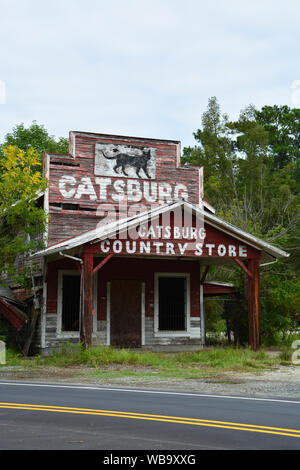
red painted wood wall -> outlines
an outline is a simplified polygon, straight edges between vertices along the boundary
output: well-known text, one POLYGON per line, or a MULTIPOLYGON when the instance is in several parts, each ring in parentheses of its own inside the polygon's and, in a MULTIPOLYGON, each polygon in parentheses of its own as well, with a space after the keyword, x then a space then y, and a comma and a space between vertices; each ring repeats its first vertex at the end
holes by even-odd
MULTIPOLYGON (((146 308, 145 315, 152 317, 154 314, 154 272, 167 272, 190 273, 191 305, 191 317, 198 317, 200 314, 199 300, 200 276, 200 269, 199 264, 191 261, 182 262, 177 260, 173 261, 167 260, 153 260, 116 258, 112 258, 98 273, 98 290, 97 294, 98 304, 98 320, 106 320, 106 290, 107 282, 113 280, 139 280, 145 282, 145 300, 146 308)), ((46 279, 47 285, 47 314, 57 314, 58 273, 59 270, 77 270, 77 263, 70 260, 60 260, 48 264, 47 275, 46 279)), ((100 260, 94 259, 94 266, 100 260)))
MULTIPOLYGON (((107 201, 100 200, 99 187, 96 183, 96 177, 94 173, 95 144, 101 143, 145 146, 156 149, 156 180, 151 180, 137 178, 134 180, 142 185, 145 180, 149 183, 158 183, 163 182, 169 184, 174 188, 176 184, 184 184, 188 192, 188 200, 195 204, 199 204, 199 195, 201 188, 200 169, 180 167, 180 142, 111 136, 70 133, 72 145, 71 151, 72 155, 67 156, 53 155, 44 156, 44 174, 50 180, 48 197, 46 199, 46 208, 50 213, 49 236, 49 245, 95 228, 98 221, 103 215, 100 204, 112 204, 117 207, 116 203, 112 198, 113 186, 107 187, 107 201), (64 176, 75 178, 77 187, 83 177, 90 178, 97 196, 97 200, 91 200, 88 195, 82 195, 79 200, 73 197, 67 199, 63 197, 59 187, 59 180, 64 176), (65 203, 69 205, 66 209, 65 203)), ((112 182, 119 179, 123 179, 126 185, 128 180, 121 175, 111 178, 112 182)), ((140 203, 150 208, 150 203, 143 198, 140 203)), ((123 211, 121 206, 121 215, 124 216, 123 211)), ((70 189, 74 186, 66 186, 70 189)))

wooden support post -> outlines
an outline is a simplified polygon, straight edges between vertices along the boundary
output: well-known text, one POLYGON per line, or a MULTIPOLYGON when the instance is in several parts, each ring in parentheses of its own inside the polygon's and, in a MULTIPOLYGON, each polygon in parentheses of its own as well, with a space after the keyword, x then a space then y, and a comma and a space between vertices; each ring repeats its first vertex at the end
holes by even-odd
POLYGON ((201 338, 201 343, 202 347, 205 347, 206 343, 206 327, 205 308, 203 290, 203 284, 200 284, 200 318, 201 338))
POLYGON ((203 285, 207 275, 210 268, 210 265, 207 265, 203 274, 200 281, 200 284, 203 285))
POLYGON ((252 275, 252 277, 248 276, 248 307, 249 329, 249 341, 251 349, 255 351, 259 349, 261 344, 260 331, 260 316, 259 281, 259 261, 251 259, 248 263, 248 268, 252 275))
POLYGON ((259 276, 259 260, 253 259, 249 259, 247 268, 238 258, 234 258, 234 260, 243 270, 247 274, 248 278, 248 313, 249 335, 249 342, 251 349, 255 351, 259 349, 261 344, 260 331, 260 301, 259 297, 260 293, 259 276))
POLYGON ((83 284, 84 288, 83 315, 81 338, 83 345, 87 350, 92 344, 92 322, 93 300, 93 254, 84 252, 83 259, 83 268, 82 273, 84 277, 83 284))
POLYGON ((204 288, 203 283, 209 269, 209 266, 206 267, 204 274, 201 273, 202 269, 200 264, 200 287, 199 285, 200 290, 199 295, 200 293, 200 321, 201 339, 201 343, 202 347, 205 347, 206 341, 206 322, 205 313, 204 292, 204 288))

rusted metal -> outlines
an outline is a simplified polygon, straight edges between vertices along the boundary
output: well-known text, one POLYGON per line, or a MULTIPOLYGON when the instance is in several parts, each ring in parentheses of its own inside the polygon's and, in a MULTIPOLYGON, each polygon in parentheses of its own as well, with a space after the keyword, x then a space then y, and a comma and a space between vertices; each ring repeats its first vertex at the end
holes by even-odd
POLYGON ((25 314, 21 314, 21 312, 12 305, 6 301, 3 297, 0 297, 0 311, 7 319, 15 329, 19 330, 25 325, 27 321, 25 317, 25 314))

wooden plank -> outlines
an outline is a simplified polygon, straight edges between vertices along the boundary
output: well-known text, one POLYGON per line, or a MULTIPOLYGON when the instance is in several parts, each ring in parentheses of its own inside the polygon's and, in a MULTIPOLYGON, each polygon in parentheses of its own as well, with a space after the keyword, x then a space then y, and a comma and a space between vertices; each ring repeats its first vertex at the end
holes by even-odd
POLYGON ((102 260, 93 270, 93 275, 100 269, 112 258, 113 254, 111 254, 109 255, 102 260))
POLYGON ((203 284, 205 280, 207 275, 210 268, 210 267, 211 266, 207 265, 203 274, 200 281, 201 286, 203 284))
POLYGON ((92 343, 92 323, 93 301, 93 255, 84 252, 83 259, 83 273, 84 279, 83 283, 84 287, 84 309, 82 327, 81 335, 81 339, 85 348, 89 348, 92 343))
POLYGON ((252 279, 253 275, 250 270, 246 268, 244 264, 237 258, 234 258, 234 260, 243 270, 248 276, 248 277, 252 279))
POLYGON ((259 272, 259 262, 256 260, 249 260, 249 269, 253 276, 248 278, 248 305, 249 327, 249 341, 251 349, 255 351, 259 349, 261 344, 260 329, 260 311, 259 272))
POLYGON ((200 325, 201 343, 202 347, 205 347, 206 339, 206 328, 205 313, 205 309, 203 293, 203 286, 201 283, 200 288, 200 325))
POLYGON ((141 347, 141 316, 142 284, 140 281, 132 280, 116 280, 111 281, 110 316, 110 323, 111 345, 119 347, 141 347))
POLYGON ((38 317, 40 313, 40 310, 33 307, 31 313, 31 318, 29 330, 22 351, 22 352, 26 357, 28 355, 29 351, 32 341, 38 317))

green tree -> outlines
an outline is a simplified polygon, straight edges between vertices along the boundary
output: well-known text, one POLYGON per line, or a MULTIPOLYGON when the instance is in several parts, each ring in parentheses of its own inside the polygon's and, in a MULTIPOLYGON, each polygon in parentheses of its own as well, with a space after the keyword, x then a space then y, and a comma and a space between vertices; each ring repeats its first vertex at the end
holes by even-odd
POLYGON ((290 108, 286 105, 282 106, 273 105, 275 106, 264 106, 260 111, 255 109, 255 115, 256 119, 264 128, 268 133, 269 154, 273 169, 276 170, 281 169, 289 163, 296 163, 300 156, 300 108, 290 108))
POLYGON ((41 163, 38 154, 32 147, 25 151, 14 146, 8 146, 3 148, 3 157, 0 162, 0 237, 1 241, 0 248, 0 272, 10 278, 15 277, 20 281, 24 281, 28 278, 28 274, 26 266, 22 261, 24 255, 43 246, 42 234, 44 233, 46 224, 46 217, 44 211, 40 206, 38 200, 38 196, 45 190, 47 183, 41 173, 41 163))
MULTIPOLYGON (((300 213, 299 168, 299 110, 291 110, 286 107, 264 107, 260 113, 251 105, 242 110, 237 121, 230 121, 226 115, 222 115, 216 98, 211 98, 208 103, 208 107, 202 118, 202 127, 193 134, 198 144, 193 148, 184 149, 184 160, 190 164, 204 166, 205 183, 204 187, 206 199, 216 208, 217 215, 242 229, 268 241, 292 253, 291 259, 262 269, 261 274, 262 308, 262 319, 263 331, 267 336, 267 324, 273 325, 273 329, 289 329, 295 318, 295 302, 290 294, 293 284, 296 292, 298 288, 296 277, 299 267, 299 239, 300 231, 299 217, 300 213), (276 283, 282 288, 275 290, 276 283)), ((243 296, 246 291, 245 277, 234 268, 230 268, 218 269, 218 275, 224 280, 234 281, 243 296)), ((242 299, 241 304, 246 305, 242 299)))
POLYGON ((40 125, 34 120, 31 125, 27 128, 22 123, 14 127, 11 133, 6 134, 4 141, 0 148, 2 154, 3 156, 3 149, 8 146, 15 146, 20 149, 26 151, 33 147, 36 151, 42 160, 43 152, 67 154, 69 150, 69 144, 68 139, 61 137, 57 141, 54 136, 50 135, 43 125, 40 125))
POLYGON ((193 147, 184 148, 183 153, 183 163, 204 167, 204 191, 207 199, 213 205, 222 205, 222 200, 225 195, 226 201, 234 196, 235 187, 234 170, 236 164, 235 159, 234 147, 228 126, 228 115, 222 114, 216 97, 209 98, 207 110, 202 114, 202 127, 193 134, 196 141, 197 145, 193 147))

